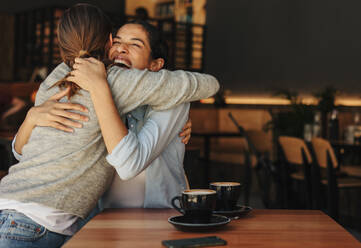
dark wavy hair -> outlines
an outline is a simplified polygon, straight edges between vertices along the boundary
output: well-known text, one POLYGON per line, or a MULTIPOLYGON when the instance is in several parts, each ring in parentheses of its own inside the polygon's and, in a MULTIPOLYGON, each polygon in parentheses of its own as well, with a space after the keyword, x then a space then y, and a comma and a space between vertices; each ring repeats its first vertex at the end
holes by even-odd
POLYGON ((166 42, 162 37, 160 31, 153 25, 146 21, 139 19, 135 19, 124 24, 136 24, 141 25, 148 35, 148 38, 151 50, 151 55, 152 59, 155 59, 160 58, 164 59, 164 68, 168 68, 168 46, 166 42))

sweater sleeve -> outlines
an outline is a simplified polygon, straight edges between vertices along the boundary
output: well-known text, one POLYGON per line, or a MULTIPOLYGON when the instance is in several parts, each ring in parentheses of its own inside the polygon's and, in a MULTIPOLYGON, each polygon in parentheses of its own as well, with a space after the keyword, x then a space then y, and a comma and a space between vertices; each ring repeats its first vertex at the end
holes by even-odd
POLYGON ((182 103, 194 101, 210 97, 216 93, 219 89, 219 84, 216 78, 210 75, 193 72, 188 72, 179 70, 175 71, 162 70, 158 72, 152 72, 148 70, 124 69, 114 66, 108 72, 108 79, 115 103, 122 114, 126 113, 142 105, 149 105, 155 110, 164 110, 172 108, 182 103))
MULTIPOLYGON (((166 110, 177 106, 183 103, 188 102, 195 101, 209 97, 215 94, 219 89, 219 84, 216 78, 211 75, 193 72, 189 72, 180 70, 175 71, 163 70, 156 72, 152 72, 148 70, 126 69, 114 66, 108 70, 108 77, 107 79, 111 89, 114 101, 119 111, 123 114, 131 111, 142 105, 149 105, 155 110, 166 110)), ((66 76, 70 69, 65 63, 60 63, 40 86, 36 99, 35 105, 39 105, 45 101, 51 96, 49 88, 55 83, 66 76)))
POLYGON ((16 135, 15 136, 12 142, 12 152, 16 160, 17 159, 19 161, 21 160, 22 156, 21 154, 17 153, 15 149, 16 135))
POLYGON ((47 89, 46 85, 43 83, 42 83, 39 88, 36 94, 35 103, 34 105, 36 106, 40 105, 45 102, 48 98, 47 94, 45 94, 45 92, 47 89))

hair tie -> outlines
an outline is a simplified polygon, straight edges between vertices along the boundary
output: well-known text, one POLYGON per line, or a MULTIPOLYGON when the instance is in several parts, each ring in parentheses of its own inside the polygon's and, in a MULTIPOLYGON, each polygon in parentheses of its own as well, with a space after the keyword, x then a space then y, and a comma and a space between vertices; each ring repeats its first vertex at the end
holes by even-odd
POLYGON ((90 56, 90 55, 87 51, 83 50, 80 50, 78 56, 78 57, 82 58, 86 56, 90 56))

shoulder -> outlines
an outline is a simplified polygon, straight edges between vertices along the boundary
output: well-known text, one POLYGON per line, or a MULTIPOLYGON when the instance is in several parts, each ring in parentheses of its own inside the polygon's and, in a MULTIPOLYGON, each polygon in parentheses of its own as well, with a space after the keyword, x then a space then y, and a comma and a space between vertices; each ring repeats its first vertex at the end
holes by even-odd
POLYGON ((70 68, 64 63, 61 63, 49 74, 45 80, 41 83, 36 95, 36 105, 40 104, 41 103, 51 96, 58 92, 58 87, 55 87, 51 88, 51 86, 55 84, 57 82, 62 79, 70 72, 70 68))
POLYGON ((150 71, 147 69, 140 70, 135 68, 127 69, 115 65, 113 66, 112 66, 107 70, 108 74, 108 79, 112 80, 120 76, 127 78, 137 77, 141 76, 145 74, 149 74, 149 76, 155 75, 159 73, 150 71))
POLYGON ((65 77, 71 70, 65 63, 61 63, 52 71, 42 83, 41 86, 45 86, 48 87, 52 86, 52 85, 65 77))

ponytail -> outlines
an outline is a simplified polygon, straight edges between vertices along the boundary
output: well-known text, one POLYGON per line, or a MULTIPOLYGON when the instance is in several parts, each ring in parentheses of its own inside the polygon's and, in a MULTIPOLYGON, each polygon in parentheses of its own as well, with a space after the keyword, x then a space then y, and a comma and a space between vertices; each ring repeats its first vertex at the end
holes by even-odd
MULTIPOLYGON (((61 89, 69 88, 70 86, 70 91, 69 91, 67 96, 69 100, 73 95, 77 94, 81 94, 78 92, 81 88, 75 83, 67 80, 67 78, 70 74, 70 71, 64 78, 60 80, 49 88, 49 89, 57 86, 61 89)), ((79 58, 86 58, 91 57, 89 53, 88 52, 84 50, 80 50, 79 53, 79 58)))
MULTIPOLYGON (((93 57, 99 60, 103 60, 106 56, 105 47, 112 29, 111 23, 102 10, 95 6, 88 4, 77 4, 66 10, 60 20, 58 26, 58 32, 57 32, 60 51, 63 62, 71 68, 73 67, 75 58, 82 58, 93 57)), ((78 94, 80 87, 73 82, 66 80, 70 73, 64 77, 64 78, 53 85, 50 88, 57 86, 61 88, 61 89, 69 87, 71 88, 68 95, 69 100, 73 95, 78 94)))

